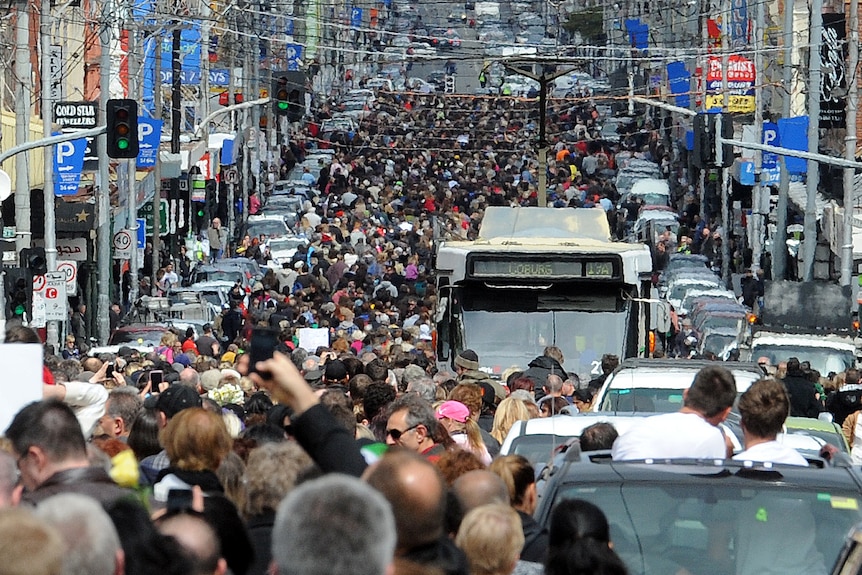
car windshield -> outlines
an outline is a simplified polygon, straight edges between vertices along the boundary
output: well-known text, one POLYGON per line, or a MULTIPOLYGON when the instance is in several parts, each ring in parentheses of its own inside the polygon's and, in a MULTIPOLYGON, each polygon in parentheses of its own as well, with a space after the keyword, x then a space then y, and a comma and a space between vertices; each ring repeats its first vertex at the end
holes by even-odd
POLYGON ((548 311, 541 313, 474 311, 465 311, 463 317, 464 323, 469 326, 464 347, 475 350, 483 367, 489 367, 496 375, 513 365, 525 366, 542 353, 546 346, 555 345, 561 349, 566 360, 564 367, 567 371, 574 371, 583 379, 587 380, 604 353, 621 354, 624 346, 627 312, 548 311))
POLYGON ((791 357, 795 357, 802 361, 808 361, 812 369, 816 370, 822 374, 840 373, 854 366, 855 358, 852 350, 834 349, 823 347, 812 347, 788 345, 784 346, 759 344, 755 341, 752 350, 752 359, 767 357, 772 365, 777 365, 781 362, 785 362, 791 357))
POLYGON ((270 241, 270 251, 279 251, 295 249, 307 242, 301 238, 284 238, 270 241))
POLYGON ((682 300, 688 291, 695 289, 714 289, 720 287, 717 281, 710 283, 705 282, 691 283, 675 283, 670 289, 667 295, 667 299, 674 300, 682 300))
POLYGON ((114 345, 126 343, 138 343, 143 345, 158 346, 165 331, 151 330, 141 330, 137 331, 129 330, 124 330, 120 331, 115 331, 111 336, 109 344, 114 345))
POLYGON ((637 483, 567 485, 554 497, 554 502, 572 498, 589 500, 603 510, 610 524, 610 535, 616 551, 626 564, 631 574, 713 573, 807 575, 826 575, 836 560, 847 532, 861 520, 858 492, 839 492, 813 487, 809 490, 738 480, 734 477, 727 477, 728 486, 709 483, 689 484, 668 482, 662 485, 637 483))
POLYGON ((644 194, 637 194, 636 198, 637 197, 642 199, 645 205, 652 205, 667 206, 669 203, 669 196, 664 194, 654 193, 646 193, 644 194))
POLYGON ((201 273, 201 277, 198 278, 198 281, 222 281, 234 283, 242 281, 245 275, 241 270, 237 269, 228 270, 224 269, 217 269, 213 270, 208 270, 201 273))
POLYGON ((277 220, 264 220, 249 222, 248 227, 247 234, 253 237, 258 237, 261 235, 265 235, 268 237, 285 235, 288 231, 285 222, 281 219, 277 220))
POLYGON ((221 298, 219 294, 215 292, 202 292, 201 295, 206 302, 216 306, 220 306, 224 303, 221 298))
POLYGON ((663 413, 676 412, 682 407, 683 397, 681 389, 635 388, 614 389, 609 387, 600 407, 601 411, 619 412, 658 412, 663 413))

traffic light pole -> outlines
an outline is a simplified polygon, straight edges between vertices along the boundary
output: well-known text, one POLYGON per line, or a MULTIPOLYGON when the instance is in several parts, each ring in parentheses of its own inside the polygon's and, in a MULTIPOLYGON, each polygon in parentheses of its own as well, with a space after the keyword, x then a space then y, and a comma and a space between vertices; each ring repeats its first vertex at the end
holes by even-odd
POLYGON ((210 122, 219 116, 238 110, 249 108, 256 106, 261 106, 267 104, 272 100, 268 97, 255 100, 226 106, 214 111, 200 121, 195 128, 192 138, 198 138, 203 135, 203 131, 210 122))
MULTIPOLYGON (((48 272, 57 271, 55 203, 53 164, 53 148, 47 146, 44 150, 43 183, 44 230, 43 237, 48 272)), ((51 137, 53 129, 53 108, 51 66, 44 65, 44 61, 41 67, 42 101, 41 108, 43 123, 43 137, 51 137)), ((42 5, 40 12, 40 36, 42 55, 51 54, 52 6, 50 2, 42 5)), ((46 340, 49 347, 56 353, 60 351, 58 323, 55 319, 46 322, 46 340)), ((68 307, 68 300, 64 304, 68 307)))
MULTIPOLYGON (((98 228, 97 237, 98 294, 96 304, 96 337, 101 344, 106 344, 109 336, 109 327, 111 272, 111 235, 109 161, 107 150, 108 139, 106 133, 99 136, 97 144, 98 150, 98 191, 96 195, 98 228)), ((102 118, 107 118, 107 107, 110 94, 111 54, 110 46, 112 37, 110 23, 104 19, 100 24, 101 55, 100 60, 100 113, 102 118)), ((101 13, 106 16, 114 13, 112 3, 108 0, 101 13)), ((92 310, 88 309, 88 319, 94 317, 92 310)))

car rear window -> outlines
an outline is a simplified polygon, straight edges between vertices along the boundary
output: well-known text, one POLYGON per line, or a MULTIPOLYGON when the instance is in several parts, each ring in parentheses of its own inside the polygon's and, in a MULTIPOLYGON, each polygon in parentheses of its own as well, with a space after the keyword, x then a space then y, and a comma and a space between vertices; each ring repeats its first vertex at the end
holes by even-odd
POLYGON ((565 486, 554 499, 555 503, 568 498, 586 499, 599 506, 608 518, 615 550, 626 563, 631 573, 673 574, 687 571, 693 573, 715 573, 805 575, 826 574, 836 560, 847 532, 862 519, 859 508, 860 496, 859 492, 832 492, 814 487, 809 490, 777 486, 773 483, 746 482, 745 486, 702 484, 665 484, 629 482, 624 484, 578 485, 565 486), (705 561, 710 569, 704 571, 705 561))

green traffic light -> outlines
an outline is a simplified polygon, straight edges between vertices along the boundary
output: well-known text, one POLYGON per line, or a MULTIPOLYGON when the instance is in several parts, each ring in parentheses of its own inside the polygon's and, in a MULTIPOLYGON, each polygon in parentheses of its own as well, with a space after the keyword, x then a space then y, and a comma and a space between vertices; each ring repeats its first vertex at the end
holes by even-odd
POLYGON ((19 304, 15 306, 14 310, 14 314, 17 315, 24 315, 24 314, 26 310, 25 306, 21 304, 19 304))
POLYGON ((127 139, 121 138, 116 141, 117 148, 121 150, 125 150, 129 148, 129 142, 127 139))
POLYGON ((276 104, 280 110, 287 110, 289 107, 289 103, 285 101, 280 101, 276 104))
POLYGON ((203 217, 204 215, 204 211, 202 210, 198 210, 197 215, 199 217, 203 217))

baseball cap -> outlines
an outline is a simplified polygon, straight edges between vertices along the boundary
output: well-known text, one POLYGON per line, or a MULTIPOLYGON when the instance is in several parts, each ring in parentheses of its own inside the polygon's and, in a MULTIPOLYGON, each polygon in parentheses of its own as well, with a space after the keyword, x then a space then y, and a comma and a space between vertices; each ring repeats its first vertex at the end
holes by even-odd
POLYGON ((325 364, 325 368, 324 372, 326 381, 339 381, 347 377, 348 373, 345 364, 340 360, 330 360, 325 364))
POLYGON ((465 423, 469 417, 470 413, 469 409, 461 402, 450 400, 451 401, 446 401, 438 407, 435 413, 436 418, 438 419, 448 418, 461 423, 465 423))
POLYGON ((185 385, 177 383, 172 385, 157 396, 155 407, 164 413, 169 418, 171 418, 184 409, 194 407, 201 407, 202 403, 201 398, 195 390, 185 385))

